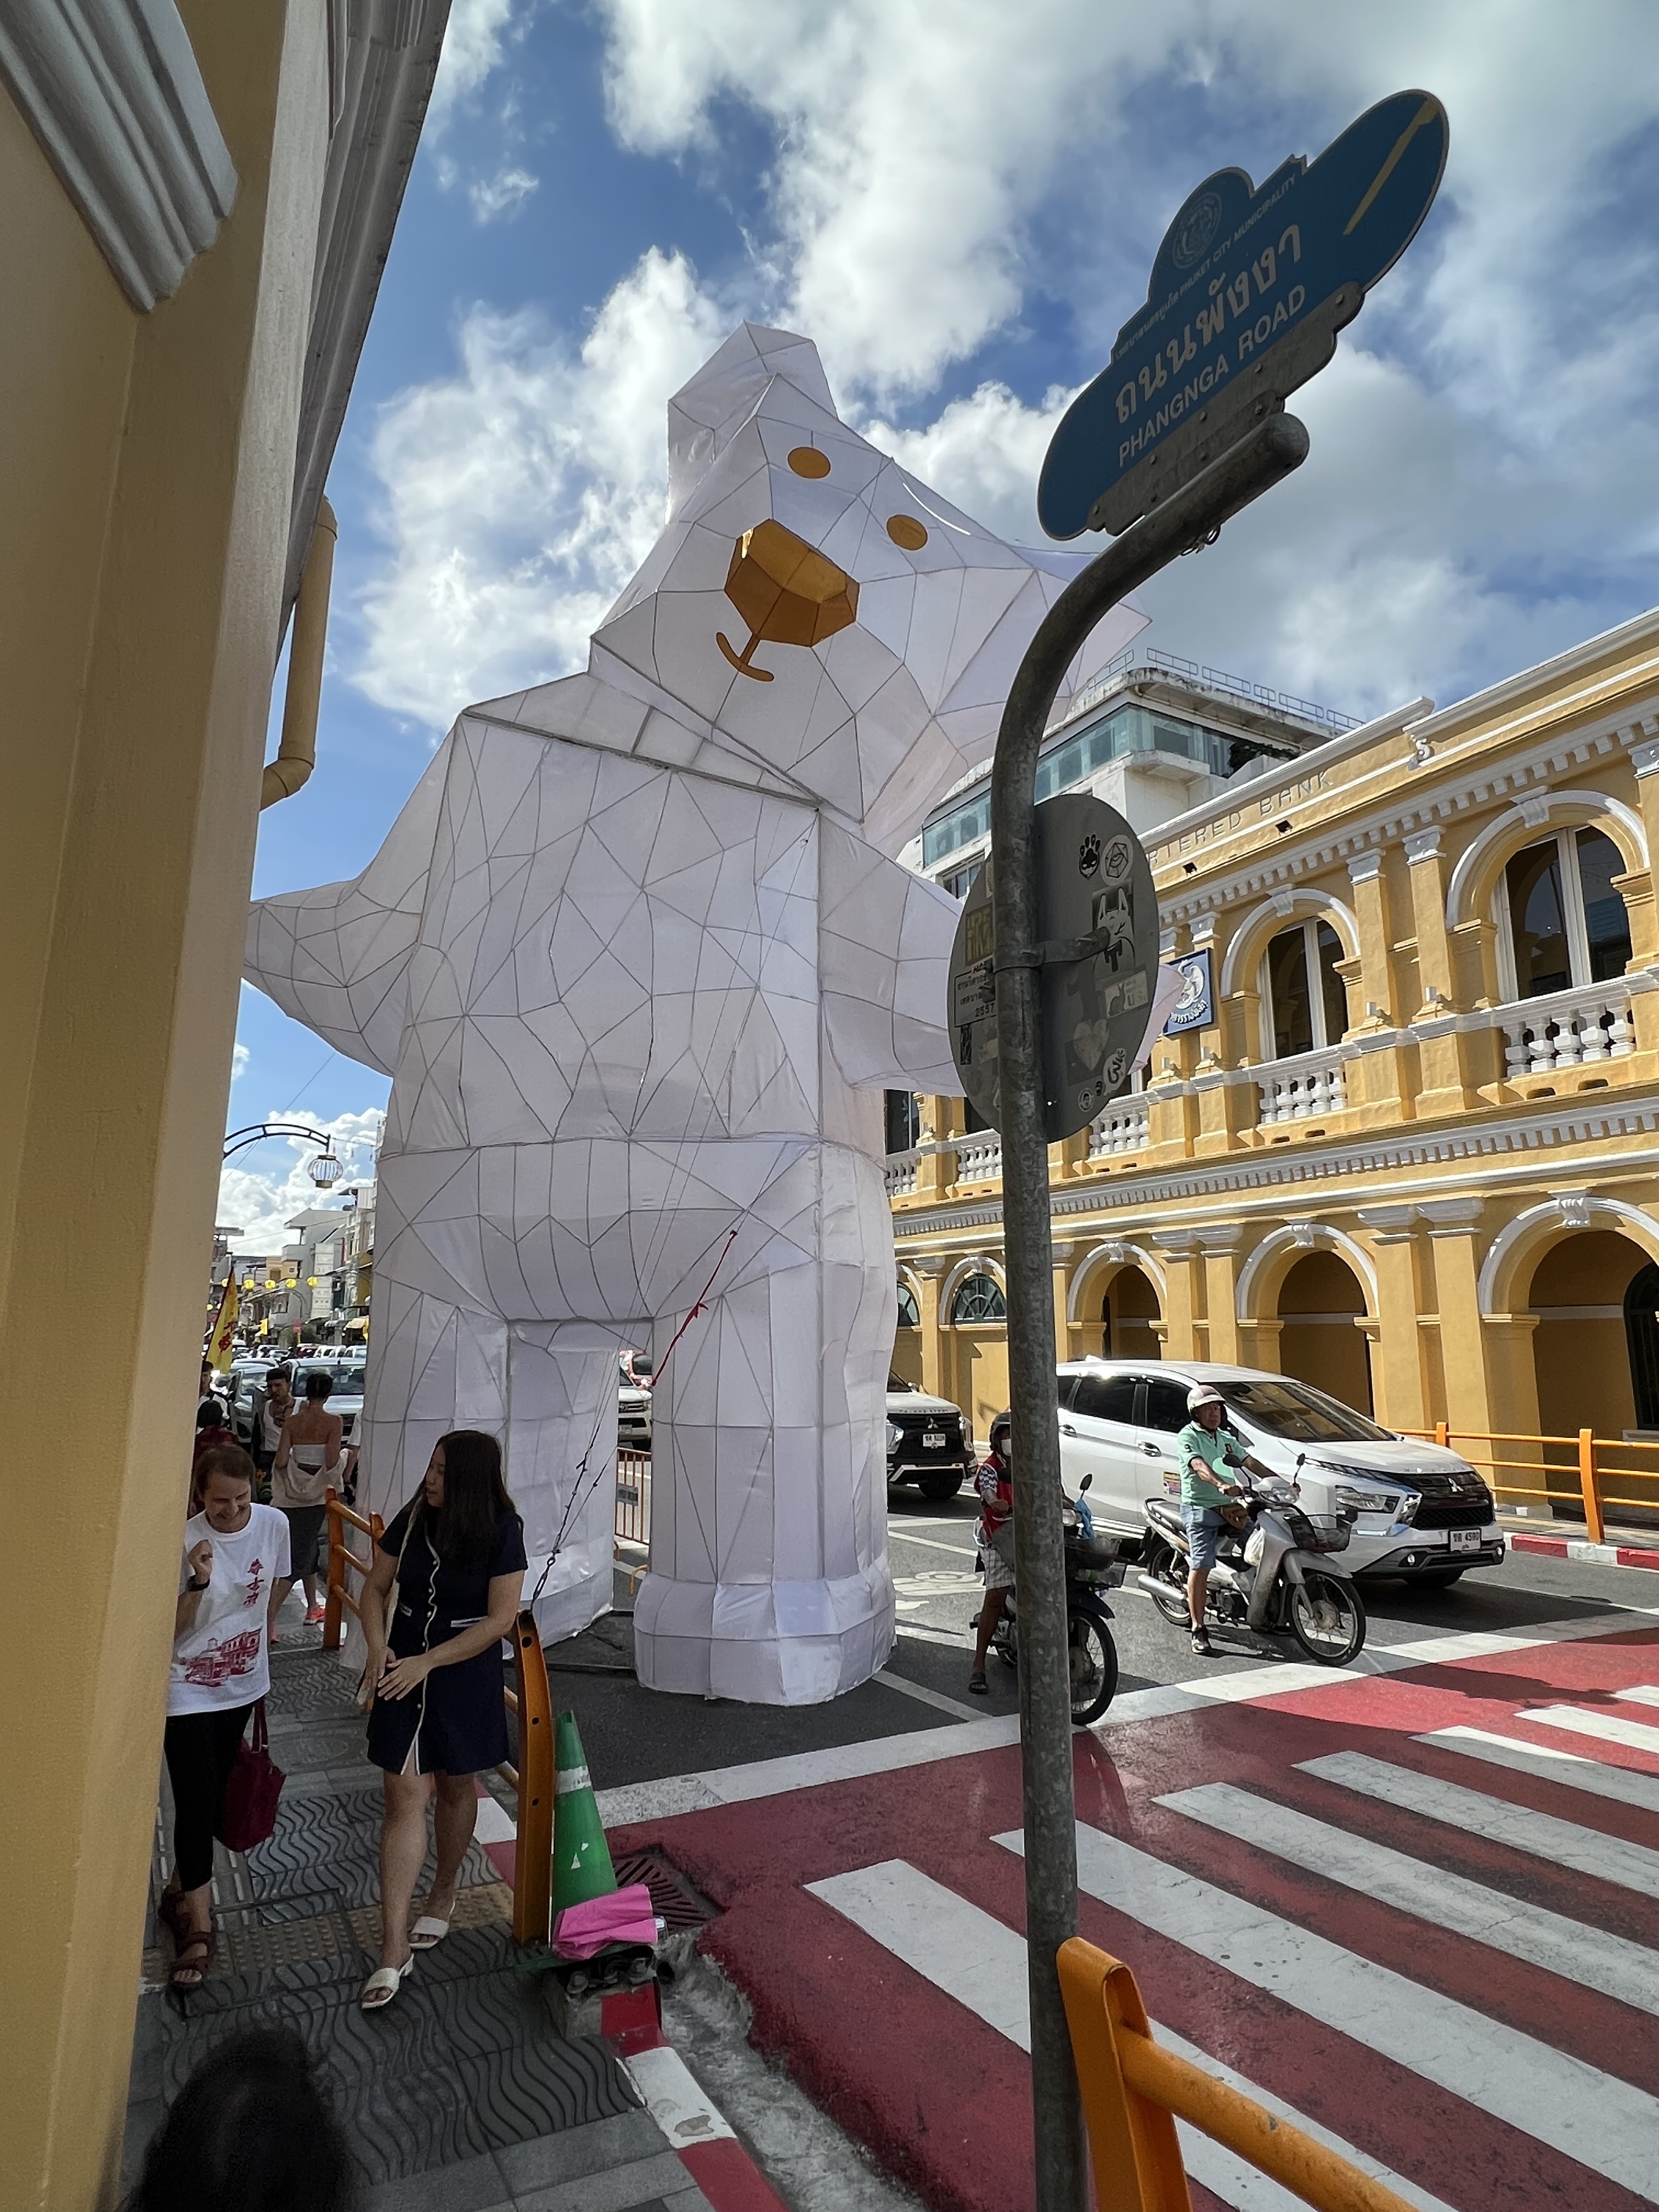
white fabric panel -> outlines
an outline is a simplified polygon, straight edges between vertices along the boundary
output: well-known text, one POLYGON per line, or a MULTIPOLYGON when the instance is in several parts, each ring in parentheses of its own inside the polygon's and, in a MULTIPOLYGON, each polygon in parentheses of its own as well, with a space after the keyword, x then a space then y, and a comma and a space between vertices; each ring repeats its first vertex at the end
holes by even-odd
MULTIPOLYGON (((652 1559, 635 1620, 641 1677, 661 1688, 781 1703, 828 1698, 869 1676, 891 1648, 894 1605, 885 1552, 884 1385, 896 1293, 875 1088, 953 1088, 944 994, 957 904, 890 858, 945 790, 988 751, 1018 659, 1074 563, 1012 548, 926 489, 838 418, 814 347, 794 335, 744 326, 670 403, 671 520, 645 565, 595 632, 587 670, 463 714, 376 856, 357 881, 259 902, 250 926, 247 976, 333 1044, 393 1075, 383 1151, 363 1473, 368 1503, 388 1515, 411 1491, 443 1430, 475 1424, 500 1432, 533 1555, 566 1528, 540 1613, 544 1633, 567 1633, 608 1601, 617 1346, 651 1343, 657 1358, 709 1286, 654 1394, 652 1559)), ((1114 643, 1141 621, 1120 610, 1114 643)))

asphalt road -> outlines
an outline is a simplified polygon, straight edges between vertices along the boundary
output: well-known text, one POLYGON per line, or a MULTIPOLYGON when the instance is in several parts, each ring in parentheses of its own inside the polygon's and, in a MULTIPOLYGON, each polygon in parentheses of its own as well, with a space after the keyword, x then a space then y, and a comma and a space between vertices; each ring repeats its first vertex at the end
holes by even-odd
MULTIPOLYGON (((575 1711, 596 1787, 606 1789, 849 1744, 1016 1711, 1016 1677, 994 1657, 988 1697, 969 1696, 973 1619, 982 1600, 971 1535, 978 1504, 967 1490, 941 1505, 901 1489, 889 1498, 889 1540, 898 1610, 898 1643, 879 1676, 829 1704, 786 1709, 664 1695, 642 1690, 632 1674, 628 1575, 617 1571, 615 1613, 548 1654, 555 1705, 575 1711)), ((1538 1624, 1650 1605, 1659 1610, 1659 1593, 1640 1572, 1581 1565, 1534 1554, 1514 1554, 1501 1569, 1473 1571, 1450 1589, 1434 1593, 1384 1583, 1366 1591, 1372 1644, 1401 1644, 1434 1633, 1522 1632, 1538 1624)), ((1290 1638, 1259 1642, 1243 1631, 1213 1630, 1214 1660, 1194 1658, 1186 1635, 1164 1620, 1134 1585, 1133 1568, 1124 1589, 1110 1593, 1121 1662, 1120 1693, 1199 1678, 1208 1668, 1228 1673, 1304 1662, 1290 1638)))

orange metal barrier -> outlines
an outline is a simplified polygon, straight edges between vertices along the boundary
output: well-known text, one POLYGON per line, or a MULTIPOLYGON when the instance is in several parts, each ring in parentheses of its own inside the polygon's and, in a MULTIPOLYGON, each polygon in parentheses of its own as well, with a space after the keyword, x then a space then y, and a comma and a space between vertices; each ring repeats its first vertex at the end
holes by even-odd
POLYGON ((1506 1498, 1530 1504, 1565 1497, 1568 1485, 1576 1486, 1590 1540, 1602 1542, 1607 1515, 1632 1510, 1651 1515, 1659 1510, 1659 1442, 1601 1438, 1586 1428, 1570 1437, 1455 1431, 1443 1420, 1432 1429, 1401 1431, 1455 1449, 1485 1474, 1500 1504, 1506 1498), (1644 1498, 1612 1494, 1606 1486, 1609 1483, 1647 1482, 1655 1486, 1644 1498), (1639 1455, 1636 1465, 1607 1465, 1608 1454, 1639 1455), (1511 1479, 1520 1474, 1531 1474, 1530 1482, 1511 1479), (1499 1454, 1493 1448, 1522 1448, 1499 1454))
MULTIPOLYGON (((534 1613, 527 1607, 519 1613, 513 1634, 516 1689, 503 1688, 504 1705, 518 1723, 518 1765, 503 1762, 499 1770, 518 1792, 518 1814, 514 1863, 513 1930, 518 1942, 546 1942, 550 1929, 554 1776, 554 1728, 549 1677, 534 1613)), ((331 1486, 325 1492, 328 1540, 328 1573, 323 1649, 336 1651, 341 1644, 343 1611, 348 1608, 361 1619, 361 1607, 348 1579, 352 1573, 366 1577, 372 1564, 372 1548, 385 1531, 379 1514, 364 1517, 345 1504, 331 1486), (371 1555, 366 1559, 346 1545, 347 1527, 370 1536, 371 1555)))
POLYGON ((1207 2135, 1320 2212, 1409 2212, 1403 2199, 1324 2145, 1154 2041, 1132 1970, 1081 1939, 1073 1938, 1060 1948, 1058 1967, 1087 2127, 1097 2202, 1115 2212, 1189 2212, 1190 2194, 1174 2121, 1180 2118, 1207 2135))

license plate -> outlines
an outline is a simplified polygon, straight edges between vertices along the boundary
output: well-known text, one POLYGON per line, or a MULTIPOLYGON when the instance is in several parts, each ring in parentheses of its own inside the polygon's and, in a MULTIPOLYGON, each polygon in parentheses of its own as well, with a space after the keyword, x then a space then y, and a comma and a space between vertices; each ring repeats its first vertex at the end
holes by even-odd
POLYGON ((927 1449, 943 1449, 946 1441, 945 1432, 938 1431, 924 1431, 922 1437, 923 1447, 927 1449))
POLYGON ((1474 1552, 1481 1549, 1481 1532, 1476 1529, 1449 1531, 1449 1548, 1454 1552, 1474 1552))

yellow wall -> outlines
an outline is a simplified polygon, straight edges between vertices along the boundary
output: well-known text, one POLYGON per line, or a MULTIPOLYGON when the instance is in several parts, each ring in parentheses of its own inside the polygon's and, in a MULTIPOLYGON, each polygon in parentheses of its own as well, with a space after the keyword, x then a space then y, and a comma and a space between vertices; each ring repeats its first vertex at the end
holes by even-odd
POLYGON ((982 1444, 988 1437, 992 1419, 1008 1405, 1008 1367, 1006 1324, 954 1325, 944 1332, 950 1347, 948 1370, 953 1379, 945 1393, 969 1415, 975 1438, 982 1444))
POLYGON ((0 94, 0 292, 8 310, 0 349, 0 692, 7 714, 0 854, 0 1479, 9 1508, 7 1600, 0 1618, 0 1892, 14 1902, 7 1939, 0 2204, 82 2212, 113 2197, 149 1860, 176 1561, 267 706, 275 647, 327 118, 324 0, 185 0, 186 21, 240 181, 234 213, 172 301, 134 316, 7 98, 0 94), (42 1381, 91 1358, 96 1388, 71 1394, 46 1458, 39 1442, 42 1381))
POLYGON ((1113 1276, 1104 1293, 1104 1310, 1109 1314, 1110 1343, 1106 1345, 1103 1328, 1087 1332, 1081 1350, 1097 1350, 1119 1358, 1152 1359, 1161 1356, 1162 1344, 1152 1326, 1160 1317, 1156 1287, 1138 1267, 1124 1267, 1113 1276))
POLYGON ((1368 1414, 1373 1403, 1367 1343, 1352 1318, 1365 1312, 1363 1288, 1346 1263, 1333 1253, 1315 1251, 1297 1262, 1288 1272, 1279 1292, 1278 1310, 1283 1323, 1277 1342, 1280 1371, 1312 1385, 1368 1414))
POLYGON ((890 1362, 891 1371, 919 1389, 922 1387, 922 1342, 921 1328, 900 1327, 896 1331, 890 1362))

